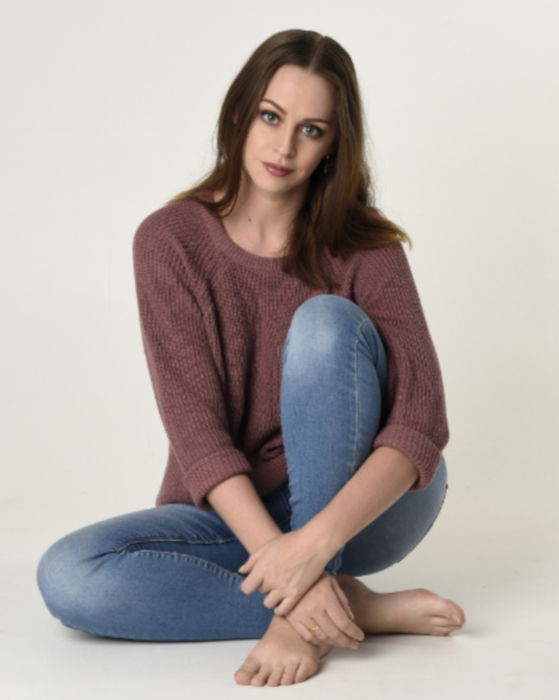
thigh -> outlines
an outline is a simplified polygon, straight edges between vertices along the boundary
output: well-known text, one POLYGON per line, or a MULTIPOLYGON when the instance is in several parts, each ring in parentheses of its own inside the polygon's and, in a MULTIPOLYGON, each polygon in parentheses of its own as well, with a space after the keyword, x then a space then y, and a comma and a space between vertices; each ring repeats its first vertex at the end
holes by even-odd
MULTIPOLYGON (((176 503, 135 511, 96 522, 69 533, 50 546, 40 559, 37 571, 37 582, 48 609, 66 625, 92 634, 129 639, 163 640, 213 639, 261 636, 269 624, 271 612, 262 605, 262 594, 247 596, 240 591, 241 576, 236 569, 248 558, 248 552, 216 512, 202 510, 192 505, 176 503)), ((289 515, 285 493, 281 490, 263 500, 275 521, 289 527, 289 515)))
MULTIPOLYGON (((203 510, 191 504, 172 503, 122 514, 87 525, 69 533, 53 543, 43 555, 43 559, 72 559, 77 562, 91 561, 106 554, 156 550, 191 555, 211 561, 225 568, 235 570, 248 558, 248 552, 217 512, 203 510)), ((283 531, 289 531, 289 507, 285 487, 282 486, 262 499, 269 513, 283 531)))
POLYGON ((339 572, 357 576, 371 574, 383 570, 400 561, 415 549, 431 528, 439 514, 445 499, 448 487, 446 461, 442 458, 432 483, 425 489, 414 491, 408 491, 394 504, 347 543, 343 551, 342 562, 339 572))

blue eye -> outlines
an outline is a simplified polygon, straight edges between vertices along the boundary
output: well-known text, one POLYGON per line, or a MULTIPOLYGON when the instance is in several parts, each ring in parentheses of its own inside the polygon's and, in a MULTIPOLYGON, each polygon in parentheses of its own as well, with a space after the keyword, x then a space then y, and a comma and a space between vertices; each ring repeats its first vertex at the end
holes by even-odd
POLYGON ((308 124, 310 125, 305 125, 310 127, 310 128, 315 130, 314 136, 312 137, 316 138, 320 137, 322 135, 323 131, 318 127, 308 124))
MULTIPOLYGON (((261 117, 265 117, 265 115, 270 115, 277 118, 277 116, 276 114, 272 112, 267 110, 264 110, 260 112, 261 117)), ((264 121, 268 123, 272 123, 271 122, 264 118, 264 121)))
MULTIPOLYGON (((278 115, 273 112, 269 110, 261 110, 260 115, 266 123, 273 125, 276 123, 266 118, 268 114, 275 119, 278 119, 278 115)), ((309 127, 315 131, 308 135, 312 138, 320 138, 323 134, 323 130, 316 126, 311 124, 307 124, 302 128, 307 128, 309 127)))

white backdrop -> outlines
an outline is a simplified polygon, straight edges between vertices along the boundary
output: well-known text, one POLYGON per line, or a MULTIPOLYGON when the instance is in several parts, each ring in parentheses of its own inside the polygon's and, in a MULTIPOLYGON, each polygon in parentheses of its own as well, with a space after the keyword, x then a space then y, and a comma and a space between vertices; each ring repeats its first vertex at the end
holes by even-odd
MULTIPOLYGON (((4 563, 32 573, 39 556, 54 539, 79 526, 117 514, 153 506, 165 464, 167 444, 144 360, 134 289, 131 243, 139 222, 177 192, 189 186, 213 164, 217 116, 227 88, 253 49, 273 32, 290 28, 313 29, 339 40, 354 60, 365 105, 371 167, 377 184, 377 206, 409 232, 415 247, 406 247, 443 372, 451 438, 445 453, 450 486, 444 511, 413 565, 418 573, 429 547, 447 552, 437 571, 450 595, 463 577, 477 579, 476 567, 519 591, 530 588, 530 567, 556 577, 549 554, 557 546, 557 450, 559 382, 557 318, 559 106, 557 31, 559 7, 552 1, 367 0, 336 4, 308 1, 210 3, 144 0, 1 2, 0 36, 2 100, 0 140, 2 291, 2 482, 0 510, 4 563), (503 565, 520 577, 504 577, 503 565)), ((404 588, 405 562, 383 579, 404 588)))

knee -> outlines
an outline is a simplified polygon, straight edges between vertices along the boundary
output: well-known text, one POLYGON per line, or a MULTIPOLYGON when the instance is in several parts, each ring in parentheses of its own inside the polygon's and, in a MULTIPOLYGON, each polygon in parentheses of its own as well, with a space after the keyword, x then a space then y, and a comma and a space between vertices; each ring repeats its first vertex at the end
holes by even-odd
POLYGON ((366 317, 365 313, 359 306, 349 299, 335 294, 320 294, 309 298, 298 306, 293 316, 291 325, 310 322, 308 320, 315 320, 318 322, 332 322, 332 320, 337 320, 341 317, 349 315, 352 320, 360 320, 366 317))
POLYGON ((367 314, 356 304, 350 300, 334 294, 320 294, 308 299, 299 306, 293 314, 284 345, 282 356, 284 360, 288 344, 292 350, 298 345, 307 358, 313 350, 321 355, 328 354, 353 331, 361 325, 365 319, 371 322, 367 314))
POLYGON ((51 614, 66 624, 72 626, 71 621, 76 617, 76 613, 83 601, 85 592, 82 583, 84 579, 83 567, 85 559, 79 555, 79 542, 74 533, 70 533, 52 544, 41 556, 36 569, 36 581, 41 594, 46 605, 51 614))

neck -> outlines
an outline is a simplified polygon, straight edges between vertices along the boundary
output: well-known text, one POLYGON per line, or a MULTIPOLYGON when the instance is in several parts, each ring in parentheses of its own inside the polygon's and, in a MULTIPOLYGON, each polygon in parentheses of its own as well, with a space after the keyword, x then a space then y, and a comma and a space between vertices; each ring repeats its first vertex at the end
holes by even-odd
POLYGON ((259 246, 271 248, 277 248, 284 245, 291 231, 292 223, 304 201, 305 192, 298 190, 285 194, 276 194, 264 191, 253 186, 249 188, 245 183, 241 183, 238 198, 234 209, 227 217, 231 223, 239 227, 259 246))

